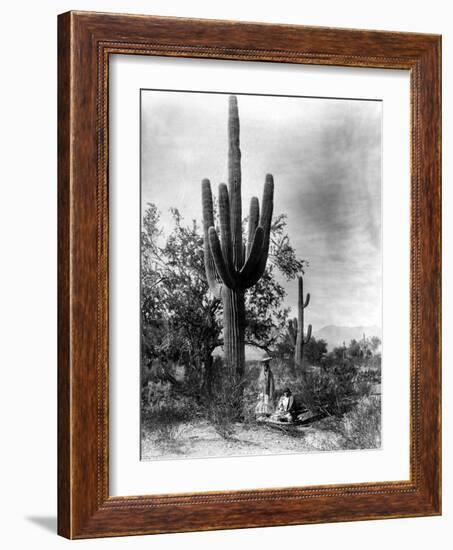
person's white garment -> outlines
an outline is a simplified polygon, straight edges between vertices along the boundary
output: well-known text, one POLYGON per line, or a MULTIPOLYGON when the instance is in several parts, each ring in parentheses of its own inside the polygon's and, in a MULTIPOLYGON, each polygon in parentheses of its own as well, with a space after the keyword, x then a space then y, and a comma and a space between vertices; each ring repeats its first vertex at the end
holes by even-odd
POLYGON ((260 394, 258 400, 258 402, 255 409, 255 413, 258 415, 268 415, 272 413, 272 408, 269 401, 269 395, 261 393, 260 394))
POLYGON ((287 410, 289 399, 289 397, 287 396, 283 396, 280 401, 280 406, 278 407, 282 410, 287 410))

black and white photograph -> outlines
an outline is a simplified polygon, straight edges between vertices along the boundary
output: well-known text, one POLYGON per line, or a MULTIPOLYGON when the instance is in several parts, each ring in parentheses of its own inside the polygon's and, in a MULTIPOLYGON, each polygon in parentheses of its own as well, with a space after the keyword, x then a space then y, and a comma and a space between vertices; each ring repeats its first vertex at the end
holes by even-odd
POLYGON ((381 445, 382 265, 381 234, 382 101, 365 98, 339 98, 142 89, 140 93, 141 189, 140 326, 141 460, 158 460, 380 449, 381 445))

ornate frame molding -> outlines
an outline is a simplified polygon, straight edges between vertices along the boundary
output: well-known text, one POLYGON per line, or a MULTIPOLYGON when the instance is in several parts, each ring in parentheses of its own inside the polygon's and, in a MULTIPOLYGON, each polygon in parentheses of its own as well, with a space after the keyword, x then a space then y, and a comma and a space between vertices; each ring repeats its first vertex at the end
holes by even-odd
POLYGON ((441 477, 440 402, 440 307, 441 302, 440 215, 441 200, 440 147, 440 37, 429 35, 156 17, 70 12, 59 16, 59 171, 59 512, 58 529, 61 536, 76 538, 355 520, 440 514, 441 477), (411 80, 411 422, 410 481, 327 486, 127 497, 109 497, 108 485, 108 59, 111 54, 169 56, 383 68, 410 70, 411 80), (283 514, 281 503, 286 500, 283 514))

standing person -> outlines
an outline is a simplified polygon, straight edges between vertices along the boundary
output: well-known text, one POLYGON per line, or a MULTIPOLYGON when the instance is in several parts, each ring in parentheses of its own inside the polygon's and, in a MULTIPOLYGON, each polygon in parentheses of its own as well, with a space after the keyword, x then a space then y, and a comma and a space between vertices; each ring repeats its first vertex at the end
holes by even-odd
POLYGON ((260 397, 256 409, 257 414, 266 415, 270 415, 273 411, 275 387, 274 377, 270 367, 271 357, 266 356, 261 360, 262 370, 260 377, 260 397))

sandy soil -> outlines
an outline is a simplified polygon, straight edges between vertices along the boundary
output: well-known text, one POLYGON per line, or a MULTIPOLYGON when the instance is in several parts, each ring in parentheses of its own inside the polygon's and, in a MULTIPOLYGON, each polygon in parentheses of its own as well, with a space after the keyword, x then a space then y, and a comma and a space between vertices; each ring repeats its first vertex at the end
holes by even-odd
POLYGON ((271 427, 257 424, 246 426, 236 423, 234 433, 229 439, 223 439, 207 421, 199 421, 195 422, 181 423, 170 437, 159 439, 155 434, 143 433, 142 454, 142 460, 154 459, 218 457, 249 455, 282 454, 341 449, 341 436, 330 430, 322 429, 322 423, 315 423, 305 427, 300 426, 294 431, 287 433, 271 427))

